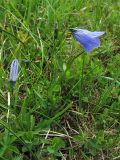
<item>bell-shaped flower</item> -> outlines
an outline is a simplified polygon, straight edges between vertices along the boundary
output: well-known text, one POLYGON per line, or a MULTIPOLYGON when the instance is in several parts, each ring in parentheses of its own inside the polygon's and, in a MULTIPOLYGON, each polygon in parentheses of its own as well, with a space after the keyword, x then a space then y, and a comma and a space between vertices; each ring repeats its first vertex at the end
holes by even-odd
POLYGON ((18 74, 18 68, 19 64, 17 59, 14 59, 11 64, 10 69, 10 76, 9 81, 11 82, 15 82, 17 80, 18 74))
POLYGON ((100 42, 99 37, 103 35, 105 33, 101 31, 99 32, 96 31, 92 32, 84 29, 76 28, 71 28, 70 31, 72 32, 74 39, 80 43, 83 47, 86 52, 89 53, 92 49, 97 48, 100 46, 100 42))

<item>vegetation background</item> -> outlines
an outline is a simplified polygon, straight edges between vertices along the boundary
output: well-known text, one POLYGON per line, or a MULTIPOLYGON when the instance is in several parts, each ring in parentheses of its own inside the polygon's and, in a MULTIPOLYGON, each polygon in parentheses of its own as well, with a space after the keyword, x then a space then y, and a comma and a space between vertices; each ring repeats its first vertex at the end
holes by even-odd
POLYGON ((120 0, 0 0, 0 89, 0 160, 111 160, 120 159, 120 0), (78 56, 83 50, 79 43, 75 41, 69 31, 69 28, 79 27, 93 31, 105 31, 105 35, 101 37, 101 47, 93 50, 90 54, 83 54, 78 56), (14 89, 11 89, 9 82, 9 71, 11 62, 16 57, 19 61, 19 75, 16 83, 14 89), (9 92, 10 94, 10 105, 8 104, 9 92))

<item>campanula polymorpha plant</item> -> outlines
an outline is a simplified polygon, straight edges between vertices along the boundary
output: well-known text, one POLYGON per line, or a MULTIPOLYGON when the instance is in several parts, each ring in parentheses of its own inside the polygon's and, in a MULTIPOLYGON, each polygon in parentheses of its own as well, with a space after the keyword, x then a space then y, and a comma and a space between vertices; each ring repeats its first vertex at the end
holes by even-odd
POLYGON ((14 59, 11 64, 10 69, 10 75, 9 80, 11 85, 13 86, 17 79, 18 75, 18 68, 19 64, 17 59, 14 59))
POLYGON ((74 39, 80 43, 83 47, 86 52, 89 53, 92 49, 97 48, 100 46, 100 42, 99 37, 103 35, 105 33, 101 31, 97 32, 97 31, 92 32, 84 29, 76 28, 71 28, 70 31, 72 32, 74 39))

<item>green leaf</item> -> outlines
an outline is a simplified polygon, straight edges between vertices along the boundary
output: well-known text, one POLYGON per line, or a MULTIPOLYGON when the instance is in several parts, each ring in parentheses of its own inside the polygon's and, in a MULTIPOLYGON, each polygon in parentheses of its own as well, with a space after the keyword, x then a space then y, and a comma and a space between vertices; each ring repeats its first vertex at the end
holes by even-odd
POLYGON ((53 138, 51 145, 47 147, 47 151, 52 154, 59 155, 58 151, 62 148, 66 147, 65 146, 65 145, 64 141, 60 138, 58 137, 54 137, 56 138, 53 138))

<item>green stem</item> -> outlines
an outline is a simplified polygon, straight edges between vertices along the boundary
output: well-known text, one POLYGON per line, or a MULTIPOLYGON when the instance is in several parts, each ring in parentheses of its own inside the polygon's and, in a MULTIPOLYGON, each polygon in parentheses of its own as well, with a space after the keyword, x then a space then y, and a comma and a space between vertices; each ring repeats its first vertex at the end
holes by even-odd
POLYGON ((72 58, 69 60, 68 61, 68 67, 66 68, 69 68, 72 64, 78 57, 84 53, 84 51, 80 52, 80 53, 76 55, 72 58))
POLYGON ((83 88, 84 76, 84 72, 85 58, 85 54, 83 54, 82 59, 82 68, 80 77, 79 90, 79 107, 83 106, 82 105, 83 92, 83 88))

